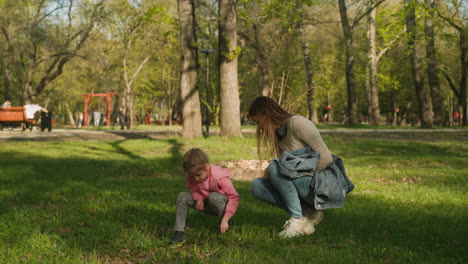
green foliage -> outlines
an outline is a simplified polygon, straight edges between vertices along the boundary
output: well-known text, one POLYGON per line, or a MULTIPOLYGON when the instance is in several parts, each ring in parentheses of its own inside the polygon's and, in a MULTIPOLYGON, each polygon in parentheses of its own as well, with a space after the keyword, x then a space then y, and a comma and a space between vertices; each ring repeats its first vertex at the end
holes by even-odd
POLYGON ((235 49, 228 49, 230 50, 226 53, 223 53, 223 54, 226 58, 228 61, 232 61, 236 59, 238 57, 242 50, 240 46, 236 46, 235 49))
POLYGON ((385 46, 391 42, 405 31, 405 25, 404 14, 398 6, 391 6, 387 8, 378 8, 378 14, 376 17, 376 25, 378 37, 382 42, 381 46, 385 46))
MULTIPOLYGON (((269 87, 273 92, 273 97, 282 100, 282 104, 303 115, 307 115, 307 101, 305 96, 306 76, 298 26, 302 22, 306 27, 306 38, 310 47, 318 113, 323 115, 325 106, 330 104, 336 121, 344 121, 347 104, 346 80, 344 70, 345 56, 338 10, 336 1, 322 0, 241 0, 236 2, 238 15, 237 23, 238 41, 236 48, 221 54, 229 60, 239 59, 239 81, 241 96, 241 110, 244 115, 252 99, 260 94, 265 74, 261 66, 268 68, 269 87)), ((127 69, 131 77, 144 57, 153 55, 133 83, 136 112, 151 110, 165 115, 174 109, 179 96, 178 87, 180 57, 179 28, 177 15, 177 1, 165 0, 144 0, 140 1, 115 0, 104 2, 103 10, 97 17, 88 40, 64 67, 62 75, 50 83, 46 89, 37 96, 36 102, 45 105, 61 117, 67 116, 67 106, 73 114, 83 110, 83 93, 117 92, 123 94, 124 87, 122 58, 133 27, 138 24, 131 49, 128 54, 127 69)), ((33 57, 42 62, 37 64, 32 76, 32 87, 36 85, 50 66, 43 61, 64 52, 74 52, 72 48, 81 38, 71 39, 67 38, 84 29, 93 14, 93 7, 96 1, 74 1, 70 9, 73 24, 68 19, 68 5, 72 1, 0 1, 0 72, 0 103, 9 98, 15 106, 21 104, 28 70, 34 63, 33 57), (7 46, 6 33, 12 44, 7 46), (59 9, 47 16, 55 8, 59 9)), ((378 9, 376 20, 377 28, 377 52, 391 45, 380 61, 378 82, 380 95, 381 112, 384 116, 393 114, 391 105, 404 106, 411 103, 410 114, 416 114, 417 105, 410 67, 405 21, 409 6, 404 6, 402 1, 385 1, 378 9)), ((460 67, 459 34, 448 22, 464 25, 463 9, 449 1, 441 1, 433 18, 435 28, 437 55, 440 67, 456 80, 460 79, 460 67), (439 17, 439 12, 445 19, 439 17)), ((193 49, 218 48, 217 1, 196 2, 198 42, 190 43, 193 49)), ((367 54, 367 25, 364 17, 354 29, 354 35, 356 83, 359 108, 363 113, 367 112, 366 80, 367 54)), ((219 111, 218 60, 220 50, 210 56, 210 74, 208 82, 210 97, 204 103, 212 108, 214 112, 219 111)), ((418 40, 423 45, 426 40, 423 35, 424 20, 431 10, 421 1, 414 1, 411 5, 416 7, 418 40)), ((354 1, 348 10, 350 17, 362 12, 368 1, 354 1)), ((454 97, 445 80, 440 78, 445 104, 452 102, 454 97)), ((205 71, 205 56, 200 56, 200 75, 205 71)), ((205 78, 200 77, 198 87, 207 87, 205 78)), ((201 96, 205 93, 205 89, 201 89, 201 96)))

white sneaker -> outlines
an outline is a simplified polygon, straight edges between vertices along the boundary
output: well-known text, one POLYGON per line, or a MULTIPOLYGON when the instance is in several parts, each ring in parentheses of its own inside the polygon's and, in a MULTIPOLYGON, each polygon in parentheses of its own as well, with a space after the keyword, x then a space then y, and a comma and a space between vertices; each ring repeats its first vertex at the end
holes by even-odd
POLYGON ((315 226, 319 224, 322 220, 324 215, 322 211, 312 210, 314 209, 308 208, 304 208, 303 211, 303 217, 304 215, 307 219, 307 223, 305 227, 304 228, 304 233, 308 235, 309 235, 315 232, 315 226))
POLYGON ((278 234, 281 238, 289 238, 301 235, 304 235, 304 229, 308 223, 308 219, 304 217, 299 219, 295 218, 291 218, 285 222, 283 226, 283 230, 278 234))

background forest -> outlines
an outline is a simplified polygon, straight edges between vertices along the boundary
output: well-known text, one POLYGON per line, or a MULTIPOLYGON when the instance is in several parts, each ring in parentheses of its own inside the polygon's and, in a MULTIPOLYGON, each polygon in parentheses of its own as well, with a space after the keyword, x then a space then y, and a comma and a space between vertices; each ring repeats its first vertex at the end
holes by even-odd
MULTIPOLYGON (((120 106, 126 108, 133 117, 151 112, 154 120, 163 120, 175 113, 180 113, 185 100, 181 100, 181 22, 184 18, 180 8, 186 2, 192 7, 196 35, 189 47, 198 52, 196 86, 204 121, 208 112, 211 123, 218 125, 222 107, 220 72, 220 58, 237 59, 238 87, 234 87, 240 100, 240 120, 245 121, 247 109, 253 98, 262 94, 271 96, 287 109, 303 115, 316 122, 364 123, 400 126, 409 125, 425 127, 467 125, 468 27, 468 2, 463 0, 277 0, 199 1, 137 0, 0 0, 0 101, 10 100, 16 106, 28 103, 39 103, 64 119, 66 124, 74 125, 78 113, 83 111, 84 93, 118 92, 120 96, 112 105, 113 121, 120 106), (236 40, 227 55, 220 51, 219 19, 221 2, 233 2, 235 7, 228 10, 236 17, 236 40)), ((97 108, 100 102, 96 97, 91 104, 97 108)))

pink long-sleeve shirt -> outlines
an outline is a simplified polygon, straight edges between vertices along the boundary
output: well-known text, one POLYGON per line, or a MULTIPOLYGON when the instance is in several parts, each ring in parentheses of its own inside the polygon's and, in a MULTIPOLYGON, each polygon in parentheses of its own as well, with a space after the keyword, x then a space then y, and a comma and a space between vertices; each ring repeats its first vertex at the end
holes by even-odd
POLYGON ((204 182, 199 183, 194 180, 188 176, 186 176, 186 181, 188 189, 192 192, 193 200, 202 200, 207 199, 211 192, 217 192, 224 195, 228 198, 228 202, 226 206, 225 213, 225 217, 231 218, 235 213, 238 207, 240 197, 233 185, 230 179, 231 171, 228 169, 219 167, 219 166, 210 165, 211 171, 210 175, 206 178, 204 182))

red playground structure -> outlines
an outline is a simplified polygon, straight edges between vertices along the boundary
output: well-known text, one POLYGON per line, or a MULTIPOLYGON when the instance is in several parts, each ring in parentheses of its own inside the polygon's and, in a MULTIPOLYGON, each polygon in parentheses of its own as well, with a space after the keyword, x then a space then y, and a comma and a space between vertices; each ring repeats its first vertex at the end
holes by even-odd
POLYGON ((106 99, 106 126, 110 126, 111 114, 111 96, 114 95, 119 95, 118 93, 108 92, 106 93, 101 93, 93 94, 95 93, 89 94, 89 93, 84 95, 85 97, 84 111, 83 120, 83 125, 87 125, 88 123, 88 107, 92 97, 99 97, 99 103, 100 105, 103 98, 104 96, 106 99))

